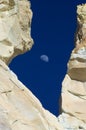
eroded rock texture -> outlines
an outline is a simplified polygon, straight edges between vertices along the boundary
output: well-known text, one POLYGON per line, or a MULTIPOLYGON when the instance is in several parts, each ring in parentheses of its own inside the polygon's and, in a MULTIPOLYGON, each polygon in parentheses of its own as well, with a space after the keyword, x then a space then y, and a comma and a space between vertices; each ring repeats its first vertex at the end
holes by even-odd
POLYGON ((30 8, 30 4, 31 3, 26 0, 0 0, 0 130, 63 130, 63 129, 58 122, 57 118, 42 107, 41 103, 39 101, 23 84, 19 81, 17 77, 7 66, 7 65, 14 57, 27 51, 30 50, 33 44, 33 41, 30 35, 32 13, 30 8))
POLYGON ((29 2, 26 0, 0 0, 0 59, 1 59, 7 64, 16 56, 25 52, 31 49, 32 45, 33 45, 33 41, 30 35, 31 26, 32 12, 30 8, 30 2, 29 2))
POLYGON ((33 41, 30 35, 32 14, 30 7, 30 3, 26 0, 0 0, 0 130, 86 130, 86 4, 82 5, 79 5, 77 9, 77 20, 78 24, 75 43, 75 48, 72 52, 68 65, 68 72, 66 75, 62 85, 62 114, 57 118, 52 114, 43 108, 41 104, 37 98, 20 82, 15 74, 9 69, 7 65, 14 57, 27 51, 30 50, 33 44, 33 41))
POLYGON ((70 59, 68 63, 68 73, 66 75, 64 80, 62 84, 62 115, 59 116, 59 120, 64 127, 64 130, 81 130, 86 130, 86 4, 82 4, 84 5, 79 5, 77 8, 77 19, 78 25, 76 35, 75 47, 73 51, 72 52, 70 59))

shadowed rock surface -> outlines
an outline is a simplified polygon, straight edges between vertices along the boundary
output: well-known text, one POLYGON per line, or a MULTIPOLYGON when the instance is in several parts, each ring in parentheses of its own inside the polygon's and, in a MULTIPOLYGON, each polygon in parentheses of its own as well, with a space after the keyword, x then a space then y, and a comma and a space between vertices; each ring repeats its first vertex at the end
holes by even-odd
POLYGON ((86 4, 82 4, 82 5, 77 6, 77 24, 78 22, 76 36, 75 47, 73 51, 72 52, 70 59, 68 63, 68 72, 65 77, 62 84, 62 115, 58 116, 60 117, 58 118, 64 128, 64 130, 86 130, 86 4))

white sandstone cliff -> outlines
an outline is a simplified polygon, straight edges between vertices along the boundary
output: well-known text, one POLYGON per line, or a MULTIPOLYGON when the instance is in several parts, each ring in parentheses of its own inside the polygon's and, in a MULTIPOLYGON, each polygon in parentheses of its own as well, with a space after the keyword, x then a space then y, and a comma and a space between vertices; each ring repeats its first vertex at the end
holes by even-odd
POLYGON ((68 63, 68 71, 66 75, 62 84, 62 115, 58 116, 60 117, 58 118, 64 128, 64 130, 86 130, 86 4, 82 4, 77 7, 77 24, 78 22, 76 36, 75 47, 73 51, 72 52, 70 59, 68 63))
POLYGON ((30 50, 33 44, 33 41, 30 35, 32 13, 30 8, 30 4, 31 3, 26 0, 0 0, 0 130, 63 130, 56 117, 43 108, 41 104, 37 98, 20 82, 15 74, 9 69, 7 65, 14 57, 27 51, 30 50))
POLYGON ((7 66, 12 59, 16 56, 30 50, 33 44, 33 41, 30 35, 31 27, 32 12, 30 8, 30 4, 31 3, 26 0, 0 0, 0 130, 86 130, 86 75, 86 5, 82 5, 78 6, 77 13, 78 14, 77 18, 78 24, 76 36, 75 48, 72 52, 69 63, 68 64, 68 71, 62 84, 62 113, 58 118, 43 108, 41 104, 37 98, 20 82, 15 74, 10 70, 8 66, 7 66))
POLYGON ((17 77, 7 66, 4 62, 0 60, 0 130, 63 130, 63 129, 59 124, 57 118, 42 107, 41 103, 39 101, 24 85, 19 81, 17 77))
POLYGON ((33 45, 33 41, 30 35, 31 26, 32 12, 30 8, 30 2, 27 1, 29 0, 0 0, 0 59, 6 63, 7 64, 16 56, 25 52, 31 49, 32 45, 33 45))

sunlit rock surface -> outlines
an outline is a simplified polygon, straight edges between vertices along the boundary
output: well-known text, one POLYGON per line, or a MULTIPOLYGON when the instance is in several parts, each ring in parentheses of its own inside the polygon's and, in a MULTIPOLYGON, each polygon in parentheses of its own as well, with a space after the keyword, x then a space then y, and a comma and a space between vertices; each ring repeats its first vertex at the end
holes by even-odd
POLYGON ((0 60, 0 130, 63 130, 63 129, 59 124, 57 119, 54 115, 50 113, 42 107, 41 103, 39 101, 24 85, 19 81, 17 77, 7 66, 4 62, 0 60))
POLYGON ((75 47, 73 51, 72 52, 70 59, 68 63, 68 71, 66 75, 62 84, 62 115, 60 115, 58 119, 60 123, 61 123, 64 128, 64 130, 86 130, 86 4, 82 4, 77 7, 77 24, 78 22, 77 28, 75 42, 75 47))
POLYGON ((15 74, 11 71, 7 65, 9 64, 14 57, 27 51, 30 50, 33 44, 33 41, 30 34, 31 32, 31 28, 32 12, 30 8, 30 2, 26 0, 0 0, 0 130, 86 130, 86 4, 80 5, 78 6, 77 11, 77 24, 78 22, 75 41, 75 48, 72 52, 70 59, 68 63, 68 70, 66 75, 62 84, 62 104, 61 109, 62 107, 62 113, 58 118, 56 117, 48 111, 44 109, 39 100, 20 82, 15 74))
POLYGON ((7 64, 16 56, 25 52, 31 49, 32 45, 33 45, 33 41, 30 35, 31 26, 32 12, 30 8, 30 2, 29 2, 26 0, 0 0, 0 59, 1 59, 7 64))
POLYGON ((52 114, 43 108, 41 104, 37 98, 20 82, 15 74, 9 69, 7 65, 14 57, 27 51, 30 50, 33 44, 33 41, 30 35, 31 25, 32 13, 30 8, 30 4, 31 3, 26 0, 0 0, 0 130, 63 130, 63 128, 58 122, 57 118, 52 114))

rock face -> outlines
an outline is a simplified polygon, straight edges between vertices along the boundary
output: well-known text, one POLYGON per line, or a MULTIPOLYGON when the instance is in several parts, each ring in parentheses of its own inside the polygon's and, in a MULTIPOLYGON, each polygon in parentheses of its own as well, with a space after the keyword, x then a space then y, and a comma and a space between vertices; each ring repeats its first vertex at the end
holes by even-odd
POLYGON ((86 4, 82 4, 84 5, 79 5, 77 8, 77 21, 78 23, 76 35, 75 47, 73 51, 72 52, 70 59, 68 63, 68 71, 66 75, 62 84, 62 115, 59 116, 59 120, 63 126, 64 128, 64 130, 70 130, 68 129, 75 130, 86 130, 86 4))
POLYGON ((31 49, 31 48, 33 44, 33 40, 31 38, 30 34, 31 26, 32 12, 30 8, 30 2, 29 2, 26 0, 0 0, 0 59, 4 61, 7 64, 16 56, 25 52, 31 49))
POLYGON ((19 81, 17 77, 7 66, 12 59, 16 56, 30 50, 33 44, 33 41, 30 35, 31 25, 32 13, 30 8, 30 4, 31 3, 26 0, 0 0, 0 130, 82 130, 86 130, 86 4, 82 5, 79 5, 77 9, 77 15, 78 13, 77 19, 78 25, 76 35, 75 48, 72 52, 68 65, 68 71, 62 84, 62 113, 58 118, 43 108, 41 104, 37 98, 19 81))
POLYGON ((15 74, 9 69, 7 65, 14 57, 27 51, 28 50, 30 50, 33 44, 33 41, 30 35, 32 13, 30 8, 30 4, 31 3, 26 0, 0 0, 0 130, 63 130, 63 127, 60 126, 56 117, 43 108, 41 104, 37 98, 20 82, 15 74))
POLYGON ((63 130, 63 129, 58 122, 57 118, 42 107, 41 103, 39 101, 24 85, 19 81, 17 77, 7 66, 4 62, 0 60, 0 130, 63 130))

